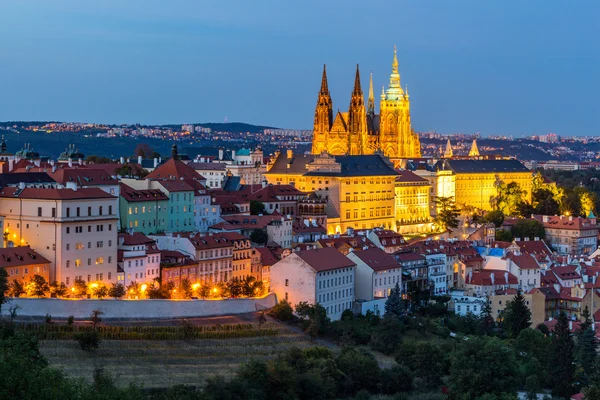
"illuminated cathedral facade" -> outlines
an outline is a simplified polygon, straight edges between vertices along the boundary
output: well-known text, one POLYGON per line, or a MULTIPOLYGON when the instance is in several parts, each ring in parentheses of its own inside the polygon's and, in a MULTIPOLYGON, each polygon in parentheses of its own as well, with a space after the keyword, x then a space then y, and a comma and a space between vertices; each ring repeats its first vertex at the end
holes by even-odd
POLYGON ((382 89, 379 114, 375 114, 375 106, 372 76, 370 77, 369 94, 366 106, 361 86, 359 69, 357 64, 356 75, 348 112, 337 112, 334 117, 331 97, 329 92, 325 65, 315 113, 312 149, 312 154, 328 153, 332 155, 366 155, 380 152, 391 159, 408 158, 416 158, 421 156, 420 142, 417 134, 411 129, 410 102, 408 92, 401 88, 396 51, 394 48, 394 55, 388 88, 382 89))

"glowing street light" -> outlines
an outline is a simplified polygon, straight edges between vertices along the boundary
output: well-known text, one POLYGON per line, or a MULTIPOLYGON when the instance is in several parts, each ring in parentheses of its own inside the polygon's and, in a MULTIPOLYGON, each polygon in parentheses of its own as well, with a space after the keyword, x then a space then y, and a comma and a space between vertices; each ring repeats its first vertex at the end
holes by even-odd
POLYGON ((145 292, 147 288, 147 285, 146 284, 142 284, 141 287, 141 292, 145 292))
POLYGON ((192 285, 193 290, 197 290, 200 286, 200 284, 198 283, 196 283, 192 285))

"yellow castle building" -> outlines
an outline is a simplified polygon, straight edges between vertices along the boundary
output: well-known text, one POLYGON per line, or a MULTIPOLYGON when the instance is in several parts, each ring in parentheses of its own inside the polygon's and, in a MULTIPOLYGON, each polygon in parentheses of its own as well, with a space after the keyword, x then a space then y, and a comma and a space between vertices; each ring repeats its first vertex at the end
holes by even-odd
POLYGON ((333 117, 333 106, 328 87, 326 67, 324 66, 320 91, 315 112, 312 148, 312 154, 320 154, 324 152, 334 155, 368 155, 380 151, 386 156, 392 159, 421 157, 420 143, 418 135, 411 129, 410 102, 408 92, 401 89, 396 50, 395 48, 391 74, 387 90, 382 90, 380 102, 380 113, 375 115, 375 105, 372 76, 370 78, 368 101, 366 107, 361 86, 358 64, 348 112, 339 112, 333 117))

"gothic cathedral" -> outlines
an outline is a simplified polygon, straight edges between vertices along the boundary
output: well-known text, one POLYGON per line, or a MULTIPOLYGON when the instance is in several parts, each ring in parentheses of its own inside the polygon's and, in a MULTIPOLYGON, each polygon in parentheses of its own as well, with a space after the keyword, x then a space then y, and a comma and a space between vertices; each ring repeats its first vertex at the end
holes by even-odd
POLYGON ((329 93, 325 65, 323 72, 322 80, 315 113, 312 153, 317 154, 325 152, 334 155, 359 155, 372 154, 379 150, 388 158, 413 158, 422 156, 418 136, 411 128, 409 95, 401 87, 395 48, 388 90, 382 90, 380 105, 380 115, 375 114, 375 104, 374 100, 372 75, 370 79, 368 102, 365 108, 364 96, 361 87, 359 70, 357 65, 356 75, 348 112, 338 112, 333 119, 331 95, 329 93))

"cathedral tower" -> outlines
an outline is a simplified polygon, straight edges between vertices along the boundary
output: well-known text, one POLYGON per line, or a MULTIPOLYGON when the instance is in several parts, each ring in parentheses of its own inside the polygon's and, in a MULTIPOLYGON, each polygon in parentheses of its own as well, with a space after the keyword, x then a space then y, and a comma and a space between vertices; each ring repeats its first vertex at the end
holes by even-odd
POLYGON ((328 87, 326 70, 326 66, 324 65, 322 76, 322 81, 315 112, 312 151, 313 154, 319 154, 327 150, 328 137, 333 122, 332 107, 332 102, 328 87))
POLYGON ((348 120, 348 150, 350 155, 358 155, 363 154, 366 143, 367 135, 367 124, 366 111, 364 101, 364 95, 362 91, 360 79, 359 67, 357 63, 354 86, 349 107, 348 120))

